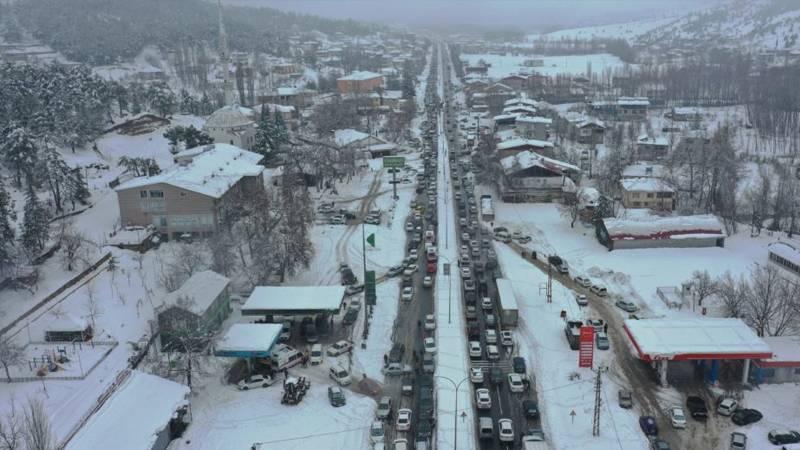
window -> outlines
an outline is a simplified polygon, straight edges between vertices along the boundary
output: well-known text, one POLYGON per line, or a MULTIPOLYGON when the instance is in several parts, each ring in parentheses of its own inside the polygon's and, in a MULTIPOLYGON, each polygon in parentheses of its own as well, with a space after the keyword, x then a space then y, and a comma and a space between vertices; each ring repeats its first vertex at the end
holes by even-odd
POLYGON ((188 194, 184 191, 181 191, 180 194, 181 197, 184 197, 188 194))
POLYGON ((654 194, 652 193, 647 193, 647 198, 654 198, 654 194))
POLYGON ((167 218, 163 216, 162 215, 159 219, 159 226, 164 227, 168 226, 167 225, 167 218))
POLYGON ((164 198, 164 194, 163 191, 151 190, 149 192, 150 197, 153 198, 164 198))
POLYGON ((795 368, 793 372, 795 376, 796 375, 800 375, 800 368, 795 368))
POLYGON ((640 207, 641 206, 641 202, 635 201, 634 203, 633 201, 633 205, 636 209, 636 207, 640 207))
POLYGON ((146 190, 142 190, 141 192, 140 190, 140 198, 147 198, 147 192, 146 190))

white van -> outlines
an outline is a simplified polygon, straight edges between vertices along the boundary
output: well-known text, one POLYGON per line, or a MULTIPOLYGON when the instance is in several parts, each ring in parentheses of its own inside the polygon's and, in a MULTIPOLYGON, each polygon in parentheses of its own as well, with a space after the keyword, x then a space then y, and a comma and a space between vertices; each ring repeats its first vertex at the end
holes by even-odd
POLYGON ((302 362, 303 356, 301 353, 285 344, 278 344, 272 352, 270 358, 275 366, 274 368, 279 371, 281 370, 290 368, 302 362))
POLYGON ((479 417, 479 439, 493 439, 493 423, 491 417, 479 417))
POLYGON ((329 377, 340 385, 344 386, 351 384, 351 377, 349 372, 339 364, 337 364, 329 368, 329 377))
POLYGON ((590 287, 590 291, 596 294, 597 296, 602 297, 606 297, 607 295, 607 291, 606 287, 601 284, 595 284, 590 287))

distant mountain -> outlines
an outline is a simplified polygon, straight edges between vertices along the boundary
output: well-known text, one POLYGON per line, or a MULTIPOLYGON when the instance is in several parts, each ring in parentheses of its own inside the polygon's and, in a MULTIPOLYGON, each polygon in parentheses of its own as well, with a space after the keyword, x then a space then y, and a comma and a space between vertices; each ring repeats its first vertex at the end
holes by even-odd
POLYGON ((671 47, 701 45, 705 46, 712 45, 744 48, 756 51, 760 49, 796 49, 800 47, 800 0, 734 0, 705 11, 692 13, 664 25, 652 29, 636 37, 634 41, 643 44, 661 44, 671 47))
POLYGON ((656 19, 562 30, 540 35, 530 35, 529 39, 545 38, 550 40, 573 39, 586 40, 595 39, 623 38, 632 44, 654 45, 659 44, 669 47, 718 46, 743 48, 756 51, 766 49, 800 49, 800 0, 730 0, 703 10, 693 12, 677 17, 656 19))

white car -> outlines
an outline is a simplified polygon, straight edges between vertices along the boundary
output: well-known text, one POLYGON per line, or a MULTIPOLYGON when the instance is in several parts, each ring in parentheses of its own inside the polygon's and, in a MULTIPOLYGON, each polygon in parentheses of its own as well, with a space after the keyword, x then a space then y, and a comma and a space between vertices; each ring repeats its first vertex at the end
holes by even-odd
POLYGON ((383 422, 377 420, 372 423, 370 428, 370 432, 369 439, 371 443, 380 443, 384 442, 385 437, 385 433, 384 429, 383 422))
POLYGON ((432 276, 428 275, 426 275, 423 279, 423 287, 429 288, 432 287, 433 283, 433 279, 432 276))
POLYGON ((471 269, 470 267, 461 267, 461 274, 462 278, 467 279, 471 278, 472 274, 471 269))
POLYGON ((523 380, 520 374, 514 373, 510 373, 508 376, 508 382, 509 388, 512 393, 519 393, 524 392, 524 385, 523 380))
POLYGON ((326 353, 330 356, 335 357, 349 352, 352 350, 353 346, 352 342, 344 340, 340 340, 327 348, 326 353))
POLYGON ((501 345, 504 346, 513 346, 513 333, 509 330, 504 330, 500 332, 501 340, 501 345))
POLYGON ((586 295, 584 294, 575 294, 575 299, 578 305, 581 306, 587 306, 588 304, 588 299, 586 295))
POLYGON ((672 427, 678 429, 682 429, 686 428, 686 417, 683 408, 680 406, 672 406, 670 409, 670 416, 672 427))
POLYGON ((493 308, 493 303, 490 297, 483 297, 481 303, 481 305, 482 309, 487 310, 492 310, 493 308))
POLYGON ((322 363, 323 359, 323 353, 321 344, 317 343, 312 345, 310 351, 310 357, 309 362, 313 365, 318 365, 322 363))
POLYGON ((426 353, 435 354, 437 350, 435 340, 433 337, 427 337, 424 341, 424 348, 426 353))
POLYGON ((436 319, 435 315, 431 314, 427 315, 426 316, 424 326, 425 330, 435 330, 436 328, 436 319))
POLYGON ((413 287, 406 287, 402 289, 401 299, 404 301, 411 301, 413 298, 413 287))
POLYGON ((482 369, 480 368, 474 367, 470 369, 470 380, 471 382, 476 384, 480 384, 484 382, 484 374, 482 369))
POLYGON ((514 442, 514 436, 513 423, 511 419, 504 418, 498 420, 499 436, 499 440, 502 442, 514 442))
POLYGON ((493 329, 487 329, 485 332, 485 342, 488 344, 496 344, 497 342, 497 334, 495 330, 493 329))
POLYGON ((407 408, 403 408, 398 410, 397 414, 396 427, 396 431, 406 431, 410 430, 411 424, 411 419, 412 411, 407 408))
POLYGON ((588 288, 592 286, 592 283, 590 279, 585 277, 579 276, 575 276, 574 280, 577 284, 585 288, 588 288))
POLYGON ((604 285, 600 284, 594 284, 588 289, 595 294, 600 297, 604 297, 607 296, 607 289, 604 285))
POLYGON ((416 264, 410 264, 406 266, 406 268, 403 273, 405 275, 412 275, 418 271, 418 265, 416 264))
POLYGON ((410 258, 415 261, 418 260, 418 251, 415 247, 414 249, 411 249, 409 253, 409 258, 410 258))
POLYGON ((487 345, 486 348, 486 355, 488 360, 498 360, 499 358, 499 351, 497 346, 495 345, 487 345))
POLYGON ((491 409, 492 402, 490 394, 488 389, 484 388, 480 388, 476 390, 476 401, 477 409, 491 409))
POLYGON ((482 355, 482 351, 481 347, 480 342, 476 341, 469 341, 469 354, 470 358, 480 358, 482 355))
POLYGON ((272 385, 275 381, 271 377, 257 374, 242 380, 238 383, 238 390, 248 390, 252 388, 257 388, 261 387, 265 388, 272 385))

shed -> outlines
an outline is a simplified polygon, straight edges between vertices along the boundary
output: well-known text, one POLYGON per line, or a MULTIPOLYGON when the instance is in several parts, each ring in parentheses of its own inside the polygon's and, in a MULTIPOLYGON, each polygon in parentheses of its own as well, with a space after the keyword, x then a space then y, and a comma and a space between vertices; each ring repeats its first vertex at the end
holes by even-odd
POLYGON ((282 330, 282 324, 259 324, 239 323, 233 325, 215 345, 214 355, 222 357, 253 358, 259 357, 265 358, 270 356, 271 349, 277 341, 282 330))

